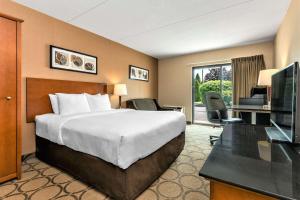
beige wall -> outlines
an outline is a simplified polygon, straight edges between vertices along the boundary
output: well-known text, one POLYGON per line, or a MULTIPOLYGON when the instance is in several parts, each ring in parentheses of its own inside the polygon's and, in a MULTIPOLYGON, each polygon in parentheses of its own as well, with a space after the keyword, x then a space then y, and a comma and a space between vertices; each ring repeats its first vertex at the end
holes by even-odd
POLYGON ((278 31, 275 41, 275 62, 276 68, 279 68, 284 67, 293 62, 298 61, 300 62, 300 0, 292 0, 291 4, 287 13, 278 31))
POLYGON ((216 62, 230 62, 231 59, 237 57, 251 56, 261 54, 263 53, 267 68, 274 68, 273 57, 273 42, 267 42, 258 44, 245 46, 212 51, 200 53, 191 54, 167 59, 159 60, 158 75, 158 94, 159 100, 161 104, 177 105, 181 105, 185 106, 186 110, 186 116, 188 121, 192 121, 192 67, 193 63, 198 63, 201 65, 210 64, 216 62))
MULTIPOLYGON (((26 124, 25 119, 26 92, 25 91, 25 77, 32 77, 56 79, 73 80, 91 82, 97 82, 116 83, 121 82, 127 84, 129 96, 126 98, 141 97, 157 97, 157 60, 151 57, 104 38, 65 23, 20 5, 7 0, 0 0, 0 12, 9 15, 25 20, 22 26, 22 43, 23 47, 22 51, 23 55, 22 62, 23 90, 22 94, 23 118, 23 154, 29 153, 35 151, 34 133, 34 124, 26 124), (93 75, 50 69, 49 66, 49 46, 50 44, 98 56, 98 75, 93 75), (128 65, 130 64, 150 69, 150 82, 128 80, 128 65)), ((115 107, 118 101, 117 97, 111 96, 112 103, 115 107)))

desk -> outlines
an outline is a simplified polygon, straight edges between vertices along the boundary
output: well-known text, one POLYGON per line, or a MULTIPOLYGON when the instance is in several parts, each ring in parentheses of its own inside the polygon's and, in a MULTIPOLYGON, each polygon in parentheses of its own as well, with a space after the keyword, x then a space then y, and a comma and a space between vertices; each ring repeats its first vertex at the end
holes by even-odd
POLYGON ((256 113, 271 113, 271 111, 270 107, 255 105, 233 105, 228 109, 232 109, 233 112, 251 112, 251 124, 256 124, 256 113))
POLYGON ((300 200, 300 156, 295 146, 283 143, 268 143, 266 133, 263 126, 257 126, 241 124, 230 124, 225 126, 223 132, 213 148, 198 175, 205 177, 211 181, 211 200, 258 200, 275 199, 300 200))

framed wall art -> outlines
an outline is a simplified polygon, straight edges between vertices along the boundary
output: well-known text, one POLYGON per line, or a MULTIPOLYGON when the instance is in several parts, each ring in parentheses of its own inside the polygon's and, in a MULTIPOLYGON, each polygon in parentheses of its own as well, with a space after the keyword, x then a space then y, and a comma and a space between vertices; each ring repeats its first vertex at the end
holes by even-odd
POLYGON ((64 70, 80 72, 82 73, 97 74, 97 67, 98 69, 97 62, 97 57, 83 53, 78 52, 51 45, 50 46, 50 68, 64 70))
POLYGON ((129 79, 136 80, 145 81, 149 81, 149 70, 147 69, 142 68, 131 65, 129 67, 129 79))

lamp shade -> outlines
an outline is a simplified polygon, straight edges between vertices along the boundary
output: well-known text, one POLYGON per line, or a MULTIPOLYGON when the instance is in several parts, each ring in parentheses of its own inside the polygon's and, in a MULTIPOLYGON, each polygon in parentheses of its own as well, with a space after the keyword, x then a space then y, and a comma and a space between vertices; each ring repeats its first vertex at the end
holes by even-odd
POLYGON ((122 96, 127 95, 127 89, 126 84, 115 84, 114 89, 114 93, 115 95, 122 96))
POLYGON ((278 69, 268 69, 264 70, 261 70, 259 74, 258 83, 259 86, 271 86, 272 79, 272 75, 276 73, 277 71, 278 73, 278 69))

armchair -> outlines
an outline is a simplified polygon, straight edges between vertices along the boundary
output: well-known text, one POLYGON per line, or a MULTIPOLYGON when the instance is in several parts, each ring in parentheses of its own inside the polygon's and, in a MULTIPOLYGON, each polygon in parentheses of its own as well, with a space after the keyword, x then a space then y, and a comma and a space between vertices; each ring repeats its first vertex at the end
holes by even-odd
POLYGON ((139 99, 132 99, 127 101, 126 103, 126 107, 129 108, 137 110, 141 110, 156 111, 182 111, 182 107, 164 107, 160 106, 156 99, 146 98, 141 98, 139 99))

